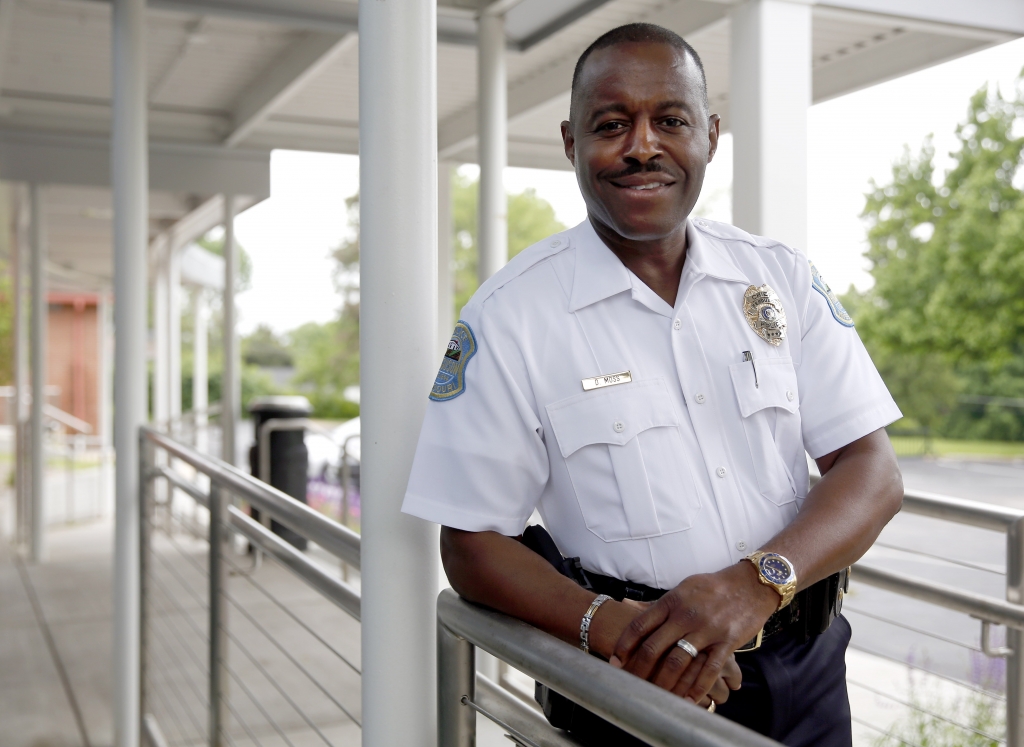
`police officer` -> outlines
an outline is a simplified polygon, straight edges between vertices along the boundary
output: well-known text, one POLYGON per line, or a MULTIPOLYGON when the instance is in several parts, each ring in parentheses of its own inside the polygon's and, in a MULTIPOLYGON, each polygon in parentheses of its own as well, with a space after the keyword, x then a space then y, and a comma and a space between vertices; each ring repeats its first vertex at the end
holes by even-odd
MULTIPOLYGON (((581 56, 573 79, 570 119, 562 123, 562 136, 588 209, 587 221, 524 250, 479 289, 462 313, 434 386, 402 510, 442 525, 442 558, 451 584, 462 596, 527 621, 668 690, 794 747, 852 744, 844 660, 851 629, 839 613, 846 569, 868 549, 901 504, 903 482, 883 427, 901 417, 841 304, 801 251, 718 222, 689 218, 719 140, 719 116, 709 113, 703 68, 697 53, 676 34, 649 24, 633 24, 606 33, 581 56), (551 562, 522 541, 523 529, 536 509, 554 540, 559 558, 551 562), (814 458, 823 478, 809 491, 806 454, 814 458)), ((633 745, 637 741, 578 708, 564 725, 590 745, 633 745)))

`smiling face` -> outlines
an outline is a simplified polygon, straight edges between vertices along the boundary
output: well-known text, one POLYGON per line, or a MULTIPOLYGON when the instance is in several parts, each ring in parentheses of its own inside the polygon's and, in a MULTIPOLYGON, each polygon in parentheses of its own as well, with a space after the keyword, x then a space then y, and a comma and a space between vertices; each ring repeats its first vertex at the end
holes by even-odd
POLYGON ((660 42, 622 43, 594 51, 586 61, 579 80, 570 121, 561 123, 566 155, 573 164, 591 218, 621 238, 632 241, 663 241, 685 230, 685 221, 699 197, 706 167, 714 155, 718 139, 718 117, 706 113, 701 75, 692 59, 681 50, 660 42))

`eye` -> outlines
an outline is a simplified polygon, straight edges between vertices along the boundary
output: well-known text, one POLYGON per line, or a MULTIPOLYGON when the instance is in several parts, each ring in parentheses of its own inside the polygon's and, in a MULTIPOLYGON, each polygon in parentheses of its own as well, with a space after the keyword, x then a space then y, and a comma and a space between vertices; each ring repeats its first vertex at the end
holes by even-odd
POLYGON ((681 119, 677 117, 666 117, 661 123, 669 127, 678 127, 685 126, 685 122, 681 119))
POLYGON ((625 124, 621 122, 617 121, 610 121, 601 125, 596 129, 600 132, 613 132, 618 131, 624 128, 625 124))

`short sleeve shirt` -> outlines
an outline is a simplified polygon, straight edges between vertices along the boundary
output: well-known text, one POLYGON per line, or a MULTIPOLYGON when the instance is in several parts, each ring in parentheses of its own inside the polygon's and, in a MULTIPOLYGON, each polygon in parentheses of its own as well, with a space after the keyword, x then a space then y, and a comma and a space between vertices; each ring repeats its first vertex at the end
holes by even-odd
POLYGON ((528 248, 482 286, 466 306, 427 410, 402 511, 456 529, 519 535, 536 509, 564 556, 579 557, 587 570, 660 588, 671 588, 692 574, 719 570, 740 560, 793 522, 809 489, 807 455, 819 458, 901 417, 845 311, 801 252, 724 224, 700 220, 687 224, 688 249, 674 308, 653 292, 600 240, 589 221, 528 248), (776 345, 757 332, 744 310, 747 291, 765 286, 776 293, 774 306, 786 321, 785 337, 776 345), (618 382, 584 390, 583 381, 625 372, 618 382))

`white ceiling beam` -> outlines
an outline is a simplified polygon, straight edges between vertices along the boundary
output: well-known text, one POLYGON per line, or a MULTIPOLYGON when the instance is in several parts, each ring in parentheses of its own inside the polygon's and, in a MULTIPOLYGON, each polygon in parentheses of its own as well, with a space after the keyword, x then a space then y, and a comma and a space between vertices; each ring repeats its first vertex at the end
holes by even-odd
MULTIPOLYGON (((577 57, 583 50, 573 50, 554 66, 512 83, 508 91, 508 115, 510 125, 569 90, 577 57)), ((669 5, 644 21, 662 25, 685 37, 692 37, 722 21, 730 10, 727 4, 697 0, 669 5)), ((440 159, 451 157, 475 144, 478 120, 475 103, 438 124, 438 147, 440 159)))
POLYGON ((994 31, 1024 36, 1024 4, 1018 0, 913 0, 826 0, 817 4, 822 6, 866 12, 890 19, 903 19, 994 31))
MULTIPOLYGON (((270 195, 270 151, 230 149, 219 146, 150 142, 149 146, 149 183, 152 190, 205 194, 230 193, 264 198, 270 195)), ((0 179, 51 184, 110 187, 110 137, 66 135, 14 130, 0 130, 0 179)))
POLYGON ((357 37, 354 32, 341 36, 337 34, 310 32, 297 41, 256 76, 255 80, 241 95, 233 107, 232 120, 232 129, 224 139, 223 144, 233 148, 254 131, 277 107, 281 106, 327 66, 355 44, 357 37))

